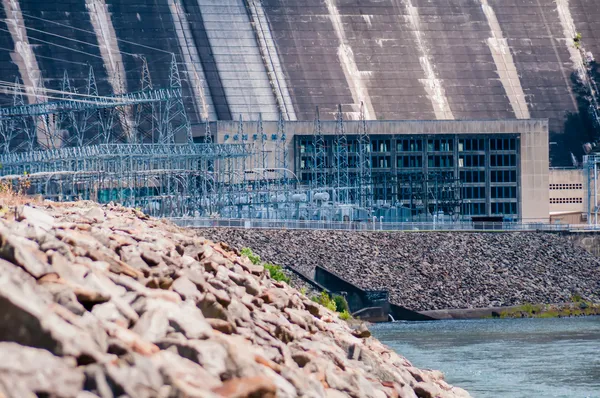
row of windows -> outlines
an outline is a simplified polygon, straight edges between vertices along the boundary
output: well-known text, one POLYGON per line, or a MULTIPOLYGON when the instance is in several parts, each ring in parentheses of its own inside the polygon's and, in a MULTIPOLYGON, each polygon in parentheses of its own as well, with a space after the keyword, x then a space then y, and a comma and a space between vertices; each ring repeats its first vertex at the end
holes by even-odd
POLYGON ((510 214, 511 215, 517 214, 517 203, 513 202, 494 202, 492 203, 491 204, 491 214, 504 215, 510 214))
POLYGON ((500 199, 505 198, 517 198, 517 188, 513 186, 494 186, 490 188, 491 190, 491 198, 497 199, 500 198, 500 199))
POLYGON ((459 139, 458 150, 458 151, 462 152, 463 151, 484 151, 485 149, 484 139, 459 139))
POLYGON ((550 204, 579 204, 583 203, 583 199, 581 198, 550 198, 550 204))
POLYGON ((428 167, 443 167, 441 168, 453 167, 454 162, 453 159, 453 155, 429 155, 428 158, 428 167))
POLYGON ((454 150, 454 140, 452 139, 429 139, 427 144, 427 148, 428 152, 441 151, 449 152, 454 150))
POLYGON ((461 181, 466 183, 470 183, 485 182, 485 172, 483 171, 460 171, 460 175, 459 176, 461 181))
POLYGON ((512 167, 516 166, 516 155, 512 154, 500 155, 491 154, 490 157, 490 166, 493 167, 512 167))
MULTIPOLYGON (((450 152, 454 151, 455 139, 450 138, 446 139, 427 139, 427 152, 450 152)), ((399 152, 423 152, 423 139, 398 139, 396 142, 396 150, 399 152)), ((489 139, 489 149, 493 151, 513 151, 517 150, 517 141, 513 138, 504 138, 500 139, 489 139)), ((472 139, 458 139, 458 151, 485 151, 485 139, 477 138, 472 139)), ((368 150, 375 152, 391 152, 392 144, 392 139, 372 139, 368 150)), ((300 142, 300 153, 309 153, 314 152, 314 143, 312 139, 302 139, 300 142)), ((348 152, 358 152, 358 140, 348 138, 348 152)), ((326 151, 332 144, 328 139, 324 143, 324 147, 326 151)))
POLYGON ((485 186, 463 186, 462 189, 462 197, 465 199, 485 199, 485 186))
POLYGON ((484 215, 486 214, 486 210, 485 203, 464 203, 463 201, 462 208, 462 214, 469 215, 484 215))
POLYGON ((516 139, 512 138, 499 138, 497 139, 490 139, 489 144, 489 149, 493 151, 498 150, 498 151, 502 150, 505 151, 512 150, 516 150, 516 139))
POLYGON ((583 189, 583 184, 581 183, 568 183, 562 184, 549 184, 550 191, 551 190, 579 190, 583 189))
POLYGON ((459 167, 484 167, 485 165, 485 155, 461 155, 459 158, 459 167))
POLYGON ((404 139, 402 140, 398 140, 397 143, 397 151, 400 152, 422 152, 423 148, 422 140, 418 139, 404 139))
MULTIPOLYGON (((517 199, 517 188, 509 186, 490 186, 492 200, 493 199, 517 199)), ((462 186, 462 197, 465 199, 485 199, 485 186, 462 186)))
POLYGON ((397 167, 400 168, 421 168, 423 165, 422 155, 406 155, 404 156, 398 156, 397 159, 397 167))
POLYGON ((517 175, 515 170, 492 170, 490 173, 490 181, 494 183, 508 183, 513 182, 513 183, 517 182, 517 180, 516 175, 517 175))

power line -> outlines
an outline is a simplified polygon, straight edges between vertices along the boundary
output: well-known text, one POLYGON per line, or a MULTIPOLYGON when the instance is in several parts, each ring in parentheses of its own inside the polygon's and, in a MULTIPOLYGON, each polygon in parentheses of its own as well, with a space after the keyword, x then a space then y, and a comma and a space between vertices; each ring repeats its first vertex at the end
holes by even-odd
MULTIPOLYGON (((36 53, 36 58, 50 59, 67 63, 77 64, 78 65, 87 66, 88 64, 86 63, 74 61, 67 60, 59 58, 37 55, 36 53)), ((0 50, 8 51, 11 52, 16 51, 13 49, 5 48, 0 46, 0 50)))
MULTIPOLYGON (((76 30, 89 33, 96 35, 96 32, 74 27, 70 25, 61 23, 43 18, 30 15, 31 14, 22 13, 22 15, 31 18, 66 27, 76 30)), ((121 42, 130 44, 157 51, 169 54, 172 54, 173 52, 165 50, 150 46, 145 45, 127 40, 118 38, 116 40, 121 42)))
MULTIPOLYGON (((82 93, 65 91, 46 88, 44 88, 44 91, 54 93, 68 95, 74 95, 83 97, 87 97, 99 99, 114 99, 113 97, 92 95, 82 93)), ((37 89, 35 87, 13 82, 11 82, 0 80, 0 87, 4 86, 5 88, 7 87, 13 89, 16 94, 17 90, 15 89, 25 89, 20 92, 27 93, 26 89, 37 89)))
MULTIPOLYGON (((53 33, 42 30, 37 29, 14 23, 12 24, 20 27, 30 30, 48 35, 57 37, 83 44, 99 48, 101 47, 100 45, 76 39, 53 33)), ((135 57, 139 56, 136 54, 126 52, 119 49, 119 52, 128 55, 135 57)))
MULTIPOLYGON (((50 42, 48 42, 44 40, 33 37, 28 37, 29 40, 33 40, 41 42, 47 44, 56 46, 61 48, 80 53, 88 55, 97 58, 102 59, 102 57, 94 54, 88 53, 84 51, 78 50, 65 46, 50 42)), ((0 30, 5 31, 3 32, 11 33, 8 29, 0 28, 0 30)))

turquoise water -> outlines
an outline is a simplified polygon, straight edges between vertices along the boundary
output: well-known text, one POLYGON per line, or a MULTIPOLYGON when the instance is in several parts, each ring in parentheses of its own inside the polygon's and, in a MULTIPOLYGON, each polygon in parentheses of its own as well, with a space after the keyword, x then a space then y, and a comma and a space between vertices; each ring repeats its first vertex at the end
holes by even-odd
POLYGON ((600 398, 600 317, 581 317, 554 319, 508 319, 419 322, 400 322, 374 325, 370 328, 376 337, 412 362, 416 367, 443 370, 449 383, 464 388, 477 398, 520 397, 539 397, 600 398))

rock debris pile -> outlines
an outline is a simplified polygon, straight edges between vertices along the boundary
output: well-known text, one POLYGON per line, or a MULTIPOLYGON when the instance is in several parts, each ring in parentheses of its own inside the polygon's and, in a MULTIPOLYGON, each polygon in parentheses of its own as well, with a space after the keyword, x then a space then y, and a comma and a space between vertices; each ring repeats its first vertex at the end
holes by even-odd
POLYGON ((585 300, 600 302, 600 260, 560 235, 548 233, 490 233, 428 232, 420 233, 271 230, 201 229, 204 236, 226 242, 235 247, 249 247, 266 261, 293 267, 311 277, 318 265, 365 289, 389 289, 391 302, 415 310, 427 310, 519 305, 525 303, 568 303, 576 293, 585 300))
POLYGON ((224 243, 214 243, 201 237, 197 232, 178 228, 166 222, 150 219, 138 211, 117 206, 100 207, 88 202, 61 204, 46 202, 25 206, 3 208, 0 222, 0 397, 197 397, 450 397, 469 396, 464 390, 448 385, 440 372, 418 369, 372 337, 365 327, 352 328, 333 313, 313 302, 286 284, 272 280, 263 268, 238 255, 224 243))

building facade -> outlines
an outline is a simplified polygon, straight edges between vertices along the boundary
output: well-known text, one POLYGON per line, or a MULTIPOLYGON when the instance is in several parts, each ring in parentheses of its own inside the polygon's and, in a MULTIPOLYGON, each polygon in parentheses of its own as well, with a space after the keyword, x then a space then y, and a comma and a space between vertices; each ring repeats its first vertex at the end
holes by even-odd
MULTIPOLYGON (((529 119, 501 121, 375 121, 344 121, 342 130, 345 134, 348 181, 354 186, 359 173, 357 165, 360 155, 358 140, 365 125, 369 136, 369 154, 373 187, 372 196, 374 203, 381 206, 398 206, 409 209, 412 217, 442 213, 458 218, 485 217, 498 217, 533 222, 547 222, 549 213, 549 188, 548 124, 546 120, 529 119)), ((254 146, 254 160, 249 160, 249 164, 278 166, 274 160, 282 158, 281 150, 284 146, 285 167, 291 169, 301 186, 314 186, 315 170, 314 152, 316 147, 315 122, 286 122, 284 127, 276 122, 221 122, 213 123, 214 140, 219 143, 246 143, 254 146)), ((317 166, 326 175, 325 186, 335 186, 339 171, 337 155, 340 126, 333 120, 318 123, 323 142, 324 164, 317 166)))

